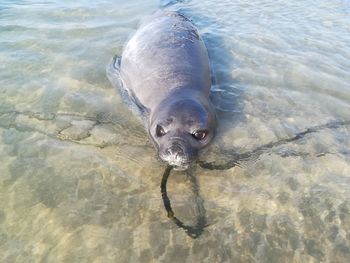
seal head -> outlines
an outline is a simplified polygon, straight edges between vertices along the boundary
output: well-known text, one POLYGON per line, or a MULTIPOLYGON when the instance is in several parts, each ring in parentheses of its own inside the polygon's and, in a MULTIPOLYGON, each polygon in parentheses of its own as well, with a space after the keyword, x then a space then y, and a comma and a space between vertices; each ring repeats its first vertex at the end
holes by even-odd
POLYGON ((149 131, 150 135, 158 150, 158 156, 164 161, 175 167, 175 169, 182 170, 187 169, 192 162, 197 158, 199 151, 209 144, 215 135, 216 120, 214 111, 212 105, 207 103, 203 103, 194 97, 191 96, 187 98, 177 98, 171 97, 160 104, 154 111, 150 118, 149 131))

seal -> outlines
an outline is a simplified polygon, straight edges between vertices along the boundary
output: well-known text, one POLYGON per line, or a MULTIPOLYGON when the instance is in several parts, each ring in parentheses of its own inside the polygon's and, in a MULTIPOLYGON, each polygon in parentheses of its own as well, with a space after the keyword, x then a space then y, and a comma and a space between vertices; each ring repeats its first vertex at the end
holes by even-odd
POLYGON ((211 86, 211 78, 210 67, 207 49, 195 26, 185 17, 177 12, 157 11, 142 24, 125 46, 121 57, 115 57, 107 71, 108 77, 114 86, 121 87, 127 91, 130 97, 146 116, 146 124, 149 134, 157 149, 160 159, 179 170, 187 169, 196 159, 200 151, 210 143, 215 135, 216 119, 214 108, 209 98, 209 93, 211 86))

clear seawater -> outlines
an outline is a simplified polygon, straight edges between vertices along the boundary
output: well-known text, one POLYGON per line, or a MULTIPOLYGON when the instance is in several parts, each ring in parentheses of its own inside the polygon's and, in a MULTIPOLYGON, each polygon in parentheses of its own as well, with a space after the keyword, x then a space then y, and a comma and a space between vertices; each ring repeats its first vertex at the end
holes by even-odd
POLYGON ((58 1, 21 1, 1 0, 0 8, 0 262, 328 262, 349 262, 350 250, 350 2, 346 0, 295 0, 181 1, 170 8, 183 12, 196 24, 208 48, 214 75, 212 94, 219 120, 218 135, 198 164, 187 172, 171 171, 167 185, 167 193, 176 217, 186 225, 199 229, 200 235, 194 239, 167 217, 160 190, 160 183, 166 166, 157 159, 155 150, 142 124, 106 78, 105 69, 114 54, 121 54, 123 46, 142 20, 160 7, 158 1, 133 0, 129 1, 58 1))

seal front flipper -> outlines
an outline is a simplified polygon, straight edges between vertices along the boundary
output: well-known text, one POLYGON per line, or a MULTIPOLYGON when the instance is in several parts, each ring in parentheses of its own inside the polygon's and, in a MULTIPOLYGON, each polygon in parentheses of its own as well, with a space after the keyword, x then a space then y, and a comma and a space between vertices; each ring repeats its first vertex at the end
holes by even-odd
POLYGON ((148 113, 148 109, 142 105, 142 104, 137 98, 131 89, 130 89, 125 85, 124 85, 120 72, 121 61, 122 57, 117 55, 115 55, 107 66, 106 70, 107 76, 113 87, 117 89, 120 93, 125 102, 130 105, 131 104, 136 105, 138 110, 141 114, 146 114, 148 113))
POLYGON ((120 72, 121 56, 115 55, 107 66, 106 70, 107 76, 109 80, 115 88, 119 88, 117 89, 123 88, 123 84, 120 76, 120 72))

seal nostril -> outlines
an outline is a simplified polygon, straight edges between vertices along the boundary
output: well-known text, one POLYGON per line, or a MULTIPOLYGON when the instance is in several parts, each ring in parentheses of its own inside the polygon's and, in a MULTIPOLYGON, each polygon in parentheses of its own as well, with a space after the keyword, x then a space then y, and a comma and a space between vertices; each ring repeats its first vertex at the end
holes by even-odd
POLYGON ((165 150, 165 154, 167 155, 171 155, 172 154, 169 148, 165 150))
POLYGON ((182 148, 178 146, 172 146, 168 148, 167 151, 168 154, 176 156, 180 156, 184 155, 184 152, 182 148))

